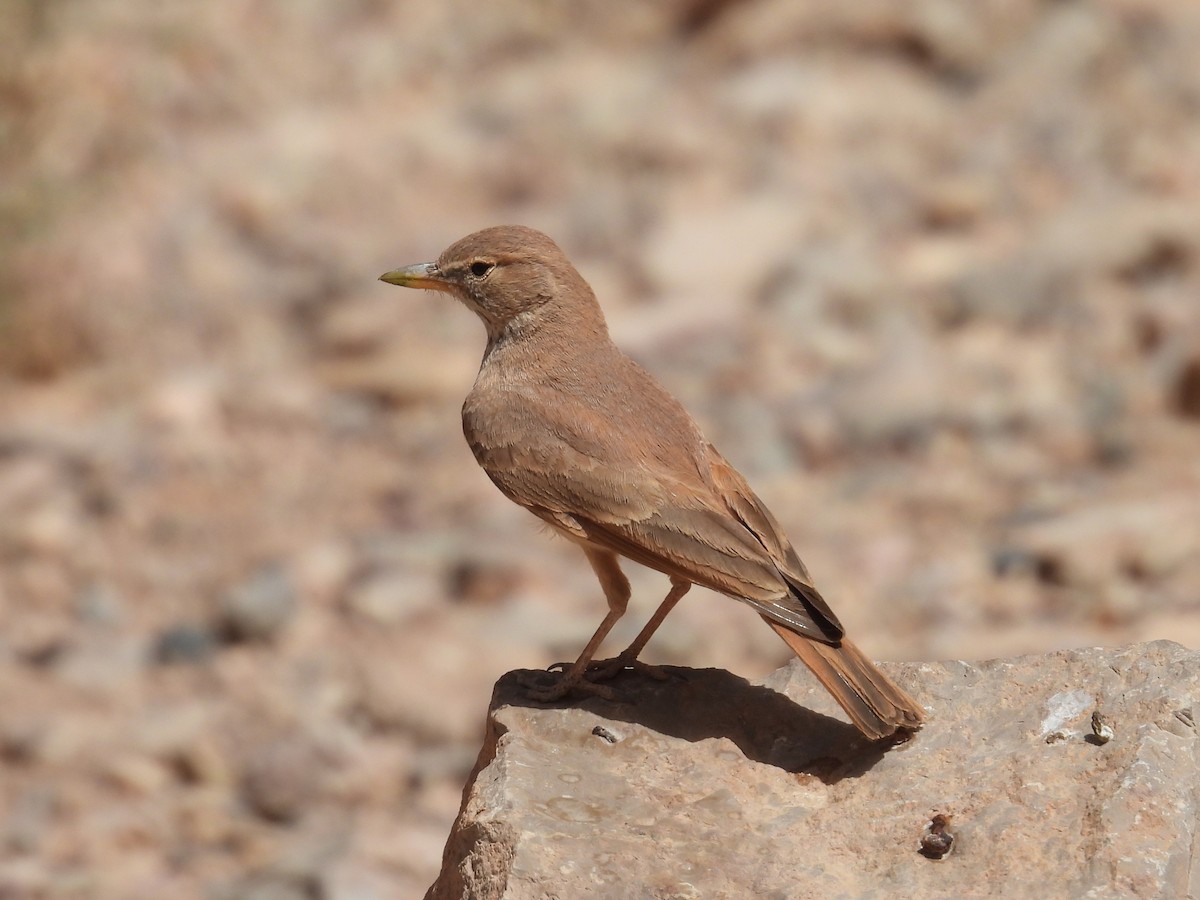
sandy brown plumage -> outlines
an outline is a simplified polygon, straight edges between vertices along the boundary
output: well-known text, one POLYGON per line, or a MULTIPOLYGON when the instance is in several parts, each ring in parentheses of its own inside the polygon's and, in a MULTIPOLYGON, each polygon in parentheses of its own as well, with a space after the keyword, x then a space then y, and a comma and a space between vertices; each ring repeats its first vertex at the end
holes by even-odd
POLYGON ((690 415, 653 378, 612 343, 593 292, 551 239, 531 229, 509 226, 474 233, 448 248, 436 262, 397 270, 382 277, 391 283, 446 291, 470 306, 486 324, 489 340, 476 383, 463 405, 464 433, 481 467, 506 496, 536 514, 560 533, 582 545, 605 591, 609 612, 579 658, 553 687, 535 690, 535 696, 551 700, 573 690, 605 691, 596 681, 635 662, 645 642, 692 583, 708 587, 750 604, 813 672, 865 734, 876 739, 921 725, 921 707, 846 639, 841 624, 820 594, 778 523, 741 476, 705 439, 690 415), (616 561, 619 555, 670 575, 673 589, 636 641, 610 664, 594 664, 592 658, 609 629, 626 609, 630 589, 616 561))

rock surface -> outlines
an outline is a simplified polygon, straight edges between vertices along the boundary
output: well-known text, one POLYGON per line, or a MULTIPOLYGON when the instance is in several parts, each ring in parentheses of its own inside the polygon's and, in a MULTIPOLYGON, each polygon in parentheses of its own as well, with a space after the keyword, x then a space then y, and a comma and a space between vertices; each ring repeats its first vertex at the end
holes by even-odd
POLYGON ((1200 805, 1196 720, 1200 698, 1200 654, 1161 640, 1120 649, 1090 649, 1003 660, 890 665, 886 667, 927 707, 930 722, 914 740, 888 750, 865 743, 798 663, 790 663, 757 686, 721 670, 672 669, 666 683, 625 674, 617 682, 621 703, 597 699, 551 708, 524 700, 514 672, 497 683, 480 758, 428 898, 654 897, 860 897, 873 896, 1180 897, 1200 895, 1200 867, 1195 866, 1200 805), (937 815, 945 817, 954 845, 940 860, 921 853, 921 840, 937 815), (1092 717, 1098 710, 1113 730, 1107 743, 1093 733, 1092 717))

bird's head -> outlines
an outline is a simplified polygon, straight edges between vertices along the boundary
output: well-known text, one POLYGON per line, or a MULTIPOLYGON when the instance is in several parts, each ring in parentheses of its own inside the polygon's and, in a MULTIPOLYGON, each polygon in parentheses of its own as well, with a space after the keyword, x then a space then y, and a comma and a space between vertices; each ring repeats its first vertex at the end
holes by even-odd
POLYGON ((499 336, 549 321, 565 319, 605 330, 603 320, 591 289, 552 239, 537 230, 522 226, 497 226, 472 233, 449 246, 435 262, 410 265, 383 274, 379 280, 395 285, 441 291, 454 296, 479 315, 494 342, 499 336))

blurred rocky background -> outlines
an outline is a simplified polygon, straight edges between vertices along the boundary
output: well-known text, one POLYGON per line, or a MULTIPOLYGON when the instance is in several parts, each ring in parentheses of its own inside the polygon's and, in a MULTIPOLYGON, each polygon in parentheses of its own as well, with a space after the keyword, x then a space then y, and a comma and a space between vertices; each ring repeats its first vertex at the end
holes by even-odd
MULTIPOLYGON (((616 339, 679 395, 777 514, 858 642, 879 659, 968 659, 1166 637, 1200 647, 1200 5, 1167 0, 796 3, 785 0, 675 0, 656 4, 255 0, 208 4, 115 0, 6 0, 0 4, 0 898, 376 899, 417 895, 431 882, 479 741, 493 681, 508 669, 573 658, 604 609, 584 558, 494 491, 462 442, 458 413, 484 345, 479 322, 443 297, 379 285, 380 271, 433 257, 454 238, 491 223, 524 222, 555 235, 599 293, 616 339)), ((787 659, 786 648, 742 606, 701 591, 680 606, 649 648, 648 659, 760 677, 787 659)), ((634 569, 635 603, 611 644, 631 638, 667 587, 662 577, 634 569)))

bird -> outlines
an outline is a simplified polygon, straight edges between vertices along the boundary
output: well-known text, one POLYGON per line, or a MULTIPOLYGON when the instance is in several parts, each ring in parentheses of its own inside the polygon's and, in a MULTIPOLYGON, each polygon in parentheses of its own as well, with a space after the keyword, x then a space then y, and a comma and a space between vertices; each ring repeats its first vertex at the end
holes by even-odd
POLYGON ((606 680, 631 668, 661 679, 664 672, 637 659, 652 635, 693 584, 709 588, 749 605, 808 667, 865 736, 875 741, 912 733, 923 725, 923 708, 851 642, 779 524, 742 475, 716 450, 678 400, 613 342, 593 290, 551 237, 526 226, 506 225, 482 229, 454 242, 434 261, 398 268, 379 276, 387 284, 446 293, 476 313, 486 327, 487 343, 477 377, 462 406, 463 433, 480 467, 503 494, 582 548, 602 587, 609 610, 574 663, 551 666, 552 676, 525 685, 533 701, 552 702, 576 693, 615 697, 606 680), (620 566, 621 557, 668 575, 670 591, 630 646, 611 660, 594 660, 605 637, 627 609, 632 589, 620 566))

